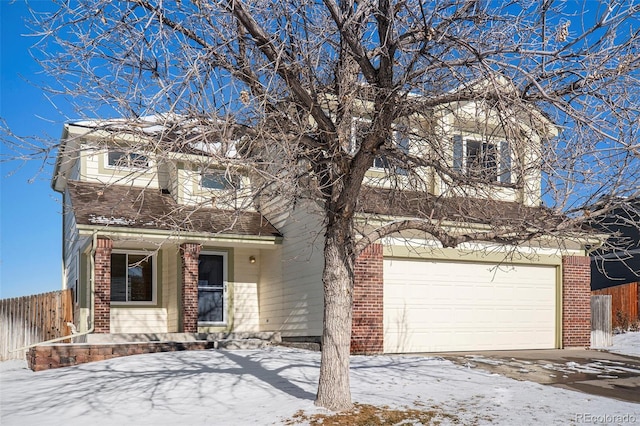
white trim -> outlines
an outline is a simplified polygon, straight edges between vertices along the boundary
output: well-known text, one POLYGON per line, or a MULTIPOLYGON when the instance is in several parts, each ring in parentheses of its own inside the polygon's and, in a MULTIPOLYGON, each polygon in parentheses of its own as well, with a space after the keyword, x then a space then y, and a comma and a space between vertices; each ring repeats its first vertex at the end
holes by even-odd
POLYGON ((462 140, 462 147, 461 170, 465 175, 469 174, 468 158, 469 154, 468 143, 473 142, 480 144, 480 152, 482 155, 481 171, 487 171, 491 169, 485 166, 484 149, 486 144, 495 147, 495 178, 490 181, 491 183, 506 184, 511 184, 514 180, 513 176, 514 174, 513 163, 515 159, 513 155, 510 141, 506 138, 491 136, 485 136, 478 134, 459 134, 462 140), (509 181, 504 183, 502 175, 505 174, 503 162, 503 144, 507 144, 509 160, 509 181))
MULTIPOLYGON (((228 324, 228 318, 229 314, 228 309, 229 304, 228 301, 229 294, 228 287, 228 252, 224 251, 203 251, 198 255, 208 255, 221 256, 223 259, 223 289, 222 293, 223 299, 223 321, 198 321, 197 323, 198 327, 202 327, 225 326, 228 324)), ((198 292, 200 286, 198 284, 198 292)), ((199 276, 199 270, 198 273, 199 276)))
POLYGON ((114 249, 111 254, 142 255, 146 256, 152 260, 152 301, 110 301, 110 305, 134 306, 155 306, 157 303, 157 270, 158 266, 156 253, 150 254, 143 250, 114 249))
POLYGON ((103 153, 104 169, 116 170, 137 171, 143 171, 148 172, 153 167, 153 163, 150 158, 149 155, 143 152, 131 152, 113 147, 107 147, 106 151, 103 153), (109 152, 120 152, 126 155, 137 155, 145 157, 147 164, 143 166, 117 165, 111 165, 109 162, 109 152))
POLYGON ((73 286, 73 290, 74 308, 79 304, 79 294, 81 274, 81 257, 82 255, 80 250, 76 250, 75 259, 76 266, 75 277, 75 281, 73 286))

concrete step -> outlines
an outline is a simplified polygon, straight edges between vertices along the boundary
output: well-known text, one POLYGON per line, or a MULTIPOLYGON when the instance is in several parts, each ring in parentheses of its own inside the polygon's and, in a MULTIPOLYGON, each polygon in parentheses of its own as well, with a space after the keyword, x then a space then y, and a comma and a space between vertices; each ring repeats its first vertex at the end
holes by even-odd
POLYGON ((272 343, 278 343, 282 341, 281 336, 279 332, 217 332, 213 333, 118 333, 102 334, 94 333, 87 335, 84 342, 93 344, 102 343, 125 343, 148 342, 184 342, 203 341, 240 340, 253 339, 266 341, 272 343))
POLYGON ((260 349, 266 347, 270 345, 270 343, 264 340, 251 338, 246 339, 223 339, 217 341, 217 348, 220 349, 236 350, 241 349, 260 349))
POLYGON ((277 344, 280 346, 289 347, 291 348, 307 350, 312 351, 320 351, 321 349, 320 344, 315 342, 298 342, 284 341, 280 343, 277 344))

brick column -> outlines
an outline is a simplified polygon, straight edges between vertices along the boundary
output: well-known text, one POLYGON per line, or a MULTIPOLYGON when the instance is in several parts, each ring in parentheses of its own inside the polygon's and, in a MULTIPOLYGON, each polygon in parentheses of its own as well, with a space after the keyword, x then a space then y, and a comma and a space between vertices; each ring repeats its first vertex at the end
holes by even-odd
POLYGON ((383 353, 384 348, 383 321, 383 248, 381 244, 372 244, 361 253, 356 260, 354 268, 353 318, 351 344, 351 354, 372 354, 383 353))
POLYGON ((191 243, 184 243, 180 246, 182 261, 182 331, 186 333, 197 333, 198 311, 198 260, 201 247, 199 244, 191 243))
POLYGON ((111 291, 110 287, 111 281, 111 256, 113 243, 111 239, 98 238, 95 249, 94 264, 95 268, 94 273, 95 300, 94 311, 94 333, 110 333, 110 305, 111 291))
POLYGON ((591 319, 590 300, 590 261, 589 257, 583 256, 565 256, 562 260, 562 297, 563 301, 562 312, 562 343, 563 347, 579 347, 586 348, 590 347, 590 334, 591 330, 590 323, 591 319))

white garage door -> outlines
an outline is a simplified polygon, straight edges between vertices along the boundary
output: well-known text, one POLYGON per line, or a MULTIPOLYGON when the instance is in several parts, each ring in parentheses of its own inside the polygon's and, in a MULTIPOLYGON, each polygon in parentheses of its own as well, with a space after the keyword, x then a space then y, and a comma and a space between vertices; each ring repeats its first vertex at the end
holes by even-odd
POLYGON ((490 264, 411 260, 405 259, 384 259, 384 350, 388 353, 523 349, 543 349, 555 347, 556 314, 556 268, 551 266, 505 265, 498 267, 490 264))

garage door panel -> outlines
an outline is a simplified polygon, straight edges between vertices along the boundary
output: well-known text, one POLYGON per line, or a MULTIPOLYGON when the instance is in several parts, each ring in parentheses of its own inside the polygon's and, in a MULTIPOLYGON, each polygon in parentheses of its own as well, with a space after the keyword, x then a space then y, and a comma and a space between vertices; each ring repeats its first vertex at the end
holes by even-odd
POLYGON ((439 262, 392 259, 386 259, 384 267, 385 290, 384 307, 385 352, 457 351, 489 349, 520 349, 551 348, 555 347, 556 296, 555 267, 533 266, 519 266, 496 268, 486 264, 439 262))

